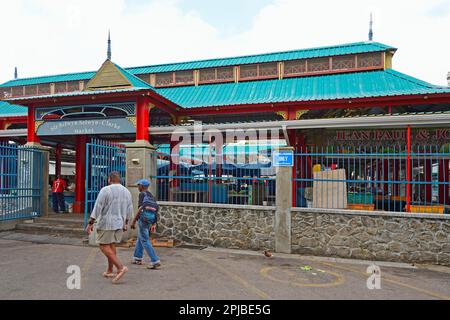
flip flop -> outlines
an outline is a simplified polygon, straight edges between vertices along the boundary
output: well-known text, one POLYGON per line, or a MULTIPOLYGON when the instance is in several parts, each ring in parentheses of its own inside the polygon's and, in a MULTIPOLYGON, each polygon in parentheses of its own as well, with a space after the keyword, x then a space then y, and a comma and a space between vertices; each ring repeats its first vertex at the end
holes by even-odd
POLYGON ((101 275, 103 275, 103 277, 108 278, 108 279, 116 277, 116 274, 115 273, 111 273, 105 272, 101 275))
POLYGON ((119 271, 117 275, 112 281, 113 284, 117 284, 128 271, 129 271, 127 267, 122 267, 124 268, 120 271, 119 271))

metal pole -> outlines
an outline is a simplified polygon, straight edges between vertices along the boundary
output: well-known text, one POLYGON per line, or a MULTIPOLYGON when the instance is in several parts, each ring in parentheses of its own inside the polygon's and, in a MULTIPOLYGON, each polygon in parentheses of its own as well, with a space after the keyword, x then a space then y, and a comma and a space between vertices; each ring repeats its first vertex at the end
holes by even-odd
POLYGON ((407 177, 406 204, 406 211, 410 213, 411 207, 411 126, 408 125, 407 130, 407 177))

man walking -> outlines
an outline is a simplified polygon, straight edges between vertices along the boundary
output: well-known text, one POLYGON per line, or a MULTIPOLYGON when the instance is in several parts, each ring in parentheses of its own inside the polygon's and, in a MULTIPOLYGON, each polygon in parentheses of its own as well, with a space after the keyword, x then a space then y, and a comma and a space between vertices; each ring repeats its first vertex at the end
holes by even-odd
POLYGON ((99 244, 101 252, 105 255, 108 261, 108 270, 102 275, 106 278, 113 278, 112 282, 115 284, 128 272, 128 268, 122 264, 117 256, 116 245, 121 242, 123 236, 123 232, 127 230, 128 221, 133 214, 133 206, 131 193, 125 187, 121 185, 121 178, 119 172, 114 172, 109 175, 109 186, 103 188, 98 195, 94 208, 91 215, 91 219, 86 230, 88 234, 92 234, 94 224, 97 223, 97 233, 96 242, 99 244), (117 270, 117 274, 114 274, 114 266, 117 270))
POLYGON ((133 264, 142 265, 143 261, 144 249, 150 257, 150 264, 148 268, 152 269, 156 269, 160 267, 161 263, 151 243, 150 236, 151 233, 156 231, 156 225, 158 221, 158 205, 154 197, 149 190, 150 182, 145 179, 138 181, 139 198, 138 207, 139 205, 139 210, 132 223, 131 228, 136 229, 136 223, 138 223, 139 229, 133 261, 133 264))
POLYGON ((66 212, 64 193, 64 192, 66 188, 66 182, 60 177, 62 176, 58 176, 56 180, 53 183, 52 187, 52 191, 53 209, 54 213, 65 212, 66 212))

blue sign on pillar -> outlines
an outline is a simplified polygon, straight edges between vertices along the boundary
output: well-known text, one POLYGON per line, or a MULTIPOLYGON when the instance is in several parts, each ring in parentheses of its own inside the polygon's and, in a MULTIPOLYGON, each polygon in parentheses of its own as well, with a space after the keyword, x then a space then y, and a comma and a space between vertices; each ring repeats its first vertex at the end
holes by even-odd
POLYGON ((278 167, 293 167, 294 165, 294 152, 292 151, 286 150, 284 151, 275 151, 273 154, 273 166, 278 167))

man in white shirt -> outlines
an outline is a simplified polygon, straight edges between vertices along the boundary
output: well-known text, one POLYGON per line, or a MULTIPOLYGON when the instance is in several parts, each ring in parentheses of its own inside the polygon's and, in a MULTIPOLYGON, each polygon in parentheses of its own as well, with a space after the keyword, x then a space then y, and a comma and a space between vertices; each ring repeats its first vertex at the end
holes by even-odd
POLYGON ((102 252, 108 260, 108 270, 102 275, 107 278, 113 278, 112 282, 115 284, 128 272, 128 268, 121 263, 117 256, 116 245, 121 242, 123 236, 123 232, 128 230, 128 222, 131 218, 133 214, 133 206, 131 193, 125 187, 121 185, 121 178, 119 172, 114 172, 109 175, 109 186, 103 188, 98 195, 94 208, 91 215, 91 219, 86 230, 91 235, 95 222, 97 225, 97 234, 96 241, 99 245, 102 252), (114 266, 118 269, 117 275, 113 273, 114 266))

